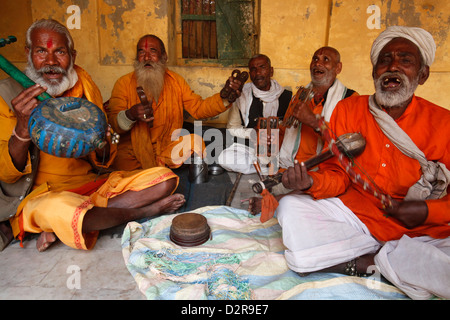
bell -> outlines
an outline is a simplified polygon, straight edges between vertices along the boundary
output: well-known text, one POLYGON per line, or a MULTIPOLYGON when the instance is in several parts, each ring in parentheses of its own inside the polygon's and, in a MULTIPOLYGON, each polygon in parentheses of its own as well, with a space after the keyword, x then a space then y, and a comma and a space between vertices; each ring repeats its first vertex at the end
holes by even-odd
POLYGON ((189 174, 188 178, 191 183, 198 184, 204 183, 208 181, 208 166, 202 158, 201 158, 196 155, 194 155, 194 159, 193 163, 190 164, 189 169, 189 174))

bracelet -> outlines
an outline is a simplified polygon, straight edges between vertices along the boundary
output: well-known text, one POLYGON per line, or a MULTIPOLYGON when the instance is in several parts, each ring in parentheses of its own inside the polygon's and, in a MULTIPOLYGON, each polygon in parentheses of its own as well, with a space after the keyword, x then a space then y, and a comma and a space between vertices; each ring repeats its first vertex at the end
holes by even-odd
POLYGON ((12 135, 13 135, 19 140, 22 142, 27 142, 31 141, 31 138, 23 138, 18 135, 15 130, 15 128, 13 128, 12 135))
POLYGON ((344 271, 344 273, 351 276, 362 277, 368 277, 372 274, 365 273, 361 273, 357 271, 357 260, 358 258, 351 260, 350 261, 346 263, 344 271))
POLYGON ((126 116, 125 110, 123 110, 119 112, 117 116, 117 122, 120 128, 125 131, 129 131, 133 127, 136 122, 130 119, 126 116))

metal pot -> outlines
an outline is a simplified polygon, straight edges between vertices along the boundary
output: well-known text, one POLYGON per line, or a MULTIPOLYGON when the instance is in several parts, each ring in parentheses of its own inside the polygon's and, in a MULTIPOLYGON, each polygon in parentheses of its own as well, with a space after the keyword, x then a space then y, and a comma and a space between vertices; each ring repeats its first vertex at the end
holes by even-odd
POLYGON ((190 164, 189 171, 189 175, 188 177, 190 182, 195 184, 199 184, 204 183, 208 181, 208 165, 203 161, 200 163, 194 163, 190 164))
POLYGON ((208 168, 209 174, 215 176, 215 175, 219 175, 224 173, 224 169, 219 165, 215 163, 212 163, 208 168))

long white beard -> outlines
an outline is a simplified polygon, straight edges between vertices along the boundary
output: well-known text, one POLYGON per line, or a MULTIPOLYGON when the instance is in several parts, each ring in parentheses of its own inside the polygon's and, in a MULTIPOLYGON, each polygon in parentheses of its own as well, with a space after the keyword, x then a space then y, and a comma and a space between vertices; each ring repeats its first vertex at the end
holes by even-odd
POLYGON ((78 80, 78 75, 73 67, 73 63, 71 63, 67 71, 62 68, 58 67, 54 67, 47 66, 42 68, 38 70, 35 69, 32 63, 29 58, 27 67, 25 70, 25 74, 32 80, 36 83, 41 85, 47 87, 47 93, 52 96, 56 97, 61 95, 66 91, 74 87, 78 80), (61 80, 48 81, 43 77, 43 73, 50 71, 57 72, 64 74, 61 80))
POLYGON ((158 102, 164 86, 164 78, 166 69, 166 65, 161 62, 151 62, 145 61, 143 62, 135 61, 134 65, 137 81, 138 86, 141 86, 148 97, 158 102), (144 67, 148 64, 150 63, 153 68, 144 67))
POLYGON ((419 80, 418 78, 411 82, 406 75, 398 73, 394 74, 400 78, 401 78, 402 86, 396 91, 382 91, 382 79, 386 76, 388 76, 393 73, 387 72, 374 80, 375 88, 376 88, 375 97, 378 104, 387 108, 399 106, 407 102, 413 95, 417 88, 419 84, 419 80))

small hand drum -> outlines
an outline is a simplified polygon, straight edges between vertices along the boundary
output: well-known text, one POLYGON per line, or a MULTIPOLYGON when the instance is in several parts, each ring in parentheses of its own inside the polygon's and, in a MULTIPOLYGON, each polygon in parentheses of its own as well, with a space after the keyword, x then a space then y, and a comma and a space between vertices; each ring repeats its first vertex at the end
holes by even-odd
POLYGON ((88 100, 70 97, 47 99, 40 103, 38 107, 34 109, 30 117, 28 125, 31 139, 37 145, 39 149, 51 155, 66 158, 76 158, 84 156, 98 148, 104 146, 107 128, 107 120, 102 110, 88 100))
POLYGON ((205 243, 210 237, 211 231, 206 218, 202 215, 194 213, 185 213, 177 216, 172 220, 172 224, 170 230, 170 237, 171 241, 180 246, 190 247, 199 245, 205 243))

